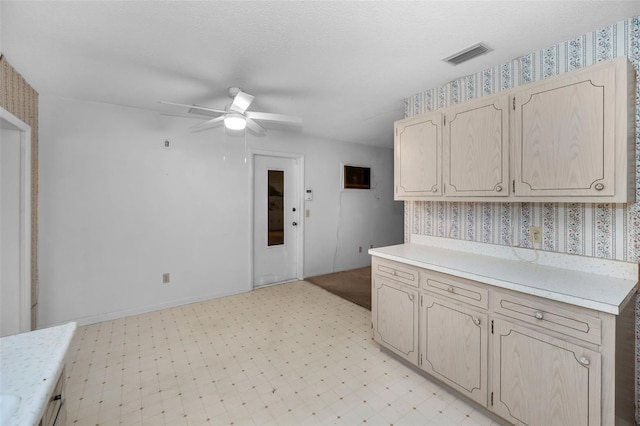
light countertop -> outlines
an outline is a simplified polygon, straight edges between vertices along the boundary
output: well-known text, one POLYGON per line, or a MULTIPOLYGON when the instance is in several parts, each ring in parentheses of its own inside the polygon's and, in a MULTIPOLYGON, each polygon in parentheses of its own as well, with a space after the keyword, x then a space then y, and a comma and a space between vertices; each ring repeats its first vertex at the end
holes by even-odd
MULTIPOLYGON (((524 293, 617 315, 635 293, 638 281, 634 279, 622 278, 605 274, 586 272, 584 268, 576 269, 546 265, 524 259, 516 260, 472 252, 412 243, 370 249, 369 254, 385 259, 397 261, 418 267, 480 282, 500 288, 515 290, 524 293)), ((633 265, 621 265, 626 268, 633 265)), ((563 253, 558 256, 569 256, 563 253)))
POLYGON ((56 380, 63 368, 66 354, 76 329, 76 322, 6 337, 0 339, 0 393, 8 399, 19 398, 17 409, 13 415, 8 419, 8 425, 35 425, 39 423, 56 384, 56 380))

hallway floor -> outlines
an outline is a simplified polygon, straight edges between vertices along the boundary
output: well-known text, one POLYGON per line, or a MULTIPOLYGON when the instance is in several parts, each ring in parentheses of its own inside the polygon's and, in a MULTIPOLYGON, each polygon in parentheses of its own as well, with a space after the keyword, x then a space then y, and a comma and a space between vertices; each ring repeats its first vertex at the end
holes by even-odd
POLYGON ((67 357, 67 424, 72 425, 321 425, 327 424, 412 425, 491 425, 495 423, 480 411, 383 352, 371 338, 371 312, 307 282, 295 282, 265 288, 246 293, 124 318, 78 328, 67 357))

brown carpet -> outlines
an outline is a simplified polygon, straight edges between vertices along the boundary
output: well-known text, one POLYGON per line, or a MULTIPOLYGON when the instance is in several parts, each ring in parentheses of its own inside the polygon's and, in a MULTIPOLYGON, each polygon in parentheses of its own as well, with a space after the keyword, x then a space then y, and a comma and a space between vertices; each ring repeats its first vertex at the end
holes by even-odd
POLYGON ((307 278, 304 279, 328 291, 365 308, 371 311, 371 267, 366 267, 352 270, 339 272, 307 278))

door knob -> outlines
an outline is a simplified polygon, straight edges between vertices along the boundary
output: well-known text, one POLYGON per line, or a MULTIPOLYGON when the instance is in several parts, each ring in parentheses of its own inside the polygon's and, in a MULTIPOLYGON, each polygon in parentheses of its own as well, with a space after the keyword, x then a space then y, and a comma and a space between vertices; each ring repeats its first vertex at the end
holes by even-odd
POLYGON ((295 222, 292 222, 292 226, 297 226, 297 222, 293 221, 295 222))

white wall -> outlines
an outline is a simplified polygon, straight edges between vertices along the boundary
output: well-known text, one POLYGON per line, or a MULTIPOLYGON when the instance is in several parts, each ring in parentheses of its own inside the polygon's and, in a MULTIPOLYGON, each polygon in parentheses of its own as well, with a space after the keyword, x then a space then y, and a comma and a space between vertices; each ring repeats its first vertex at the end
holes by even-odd
MULTIPOLYGON (((90 323, 188 302, 250 290, 249 261, 250 221, 249 162, 245 163, 244 138, 227 136, 225 144, 222 128, 200 133, 188 132, 192 120, 162 116, 154 112, 42 95, 40 101, 40 298, 39 327, 73 320, 90 323), (171 283, 163 286, 161 278, 164 272, 171 272, 171 283), (163 147, 165 139, 170 140, 170 148, 163 147)), ((314 191, 314 200, 305 204, 312 214, 305 221, 305 252, 304 275, 310 276, 367 265, 371 262, 365 251, 371 243, 376 246, 401 243, 403 228, 402 204, 393 202, 392 184, 393 150, 323 140, 302 135, 271 131, 266 138, 247 137, 251 149, 305 154, 305 186, 314 191), (340 190, 341 163, 372 166, 372 191, 340 190)))

